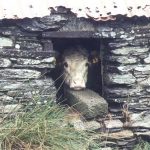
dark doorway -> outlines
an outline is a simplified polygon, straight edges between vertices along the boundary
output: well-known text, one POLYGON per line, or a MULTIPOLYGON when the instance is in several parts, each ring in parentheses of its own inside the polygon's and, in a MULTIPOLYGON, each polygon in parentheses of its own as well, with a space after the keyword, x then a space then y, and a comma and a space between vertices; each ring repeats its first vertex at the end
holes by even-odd
MULTIPOLYGON (((102 95, 102 66, 102 60, 101 45, 100 39, 96 38, 97 39, 93 38, 53 38, 52 40, 54 52, 55 50, 57 55, 58 54, 58 52, 60 56, 67 47, 71 47, 79 45, 87 49, 88 52, 90 57, 91 63, 89 66, 88 73, 87 88, 88 88, 102 95)), ((56 86, 58 90, 59 88, 58 97, 59 100, 60 95, 62 95, 62 91, 64 90, 61 90, 60 86, 62 86, 62 78, 60 78, 61 74, 61 68, 57 67, 56 67, 53 72, 52 75, 54 79, 55 82, 56 80, 56 86)))

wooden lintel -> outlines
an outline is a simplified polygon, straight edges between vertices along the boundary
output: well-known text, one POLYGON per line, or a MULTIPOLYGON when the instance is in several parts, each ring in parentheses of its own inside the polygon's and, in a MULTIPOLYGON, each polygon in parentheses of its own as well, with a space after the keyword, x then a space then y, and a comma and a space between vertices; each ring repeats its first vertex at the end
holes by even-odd
POLYGON ((98 38, 95 33, 94 31, 55 31, 57 32, 53 31, 51 32, 43 32, 42 36, 46 38, 98 38))

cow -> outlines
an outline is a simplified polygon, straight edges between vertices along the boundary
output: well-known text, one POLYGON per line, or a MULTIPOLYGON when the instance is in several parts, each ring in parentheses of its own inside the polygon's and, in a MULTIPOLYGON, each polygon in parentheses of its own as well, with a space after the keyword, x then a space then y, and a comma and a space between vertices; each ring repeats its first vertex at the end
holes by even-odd
POLYGON ((68 48, 65 50, 64 51, 62 56, 63 72, 63 76, 65 84, 70 88, 74 90, 81 90, 86 88, 87 79, 89 63, 89 56, 88 52, 85 48, 78 46, 74 47, 68 48))

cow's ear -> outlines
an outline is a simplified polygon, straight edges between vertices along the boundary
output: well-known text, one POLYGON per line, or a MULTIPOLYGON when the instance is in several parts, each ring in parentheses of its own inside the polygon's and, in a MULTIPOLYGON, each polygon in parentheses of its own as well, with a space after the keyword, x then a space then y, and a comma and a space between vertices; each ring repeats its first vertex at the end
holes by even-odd
POLYGON ((100 62, 100 57, 97 51, 91 51, 89 57, 89 62, 92 66, 92 64, 96 64, 100 62))

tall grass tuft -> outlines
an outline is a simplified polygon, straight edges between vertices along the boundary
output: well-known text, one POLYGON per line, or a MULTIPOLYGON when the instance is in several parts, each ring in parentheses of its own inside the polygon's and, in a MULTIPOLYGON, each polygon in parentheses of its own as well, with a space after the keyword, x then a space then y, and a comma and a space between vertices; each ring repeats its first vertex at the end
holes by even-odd
POLYGON ((135 146, 133 150, 150 150, 150 143, 145 141, 141 141, 140 143, 135 146))
POLYGON ((90 139, 88 134, 84 131, 78 131, 68 124, 66 125, 65 121, 65 117, 68 111, 63 107, 51 102, 47 102, 49 103, 41 105, 36 104, 33 109, 31 106, 26 106, 23 111, 27 113, 22 113, 21 115, 17 115, 12 119, 7 119, 3 120, 0 124, 0 140, 2 143, 2 149, 11 150, 82 150, 86 149, 89 145, 90 139))

